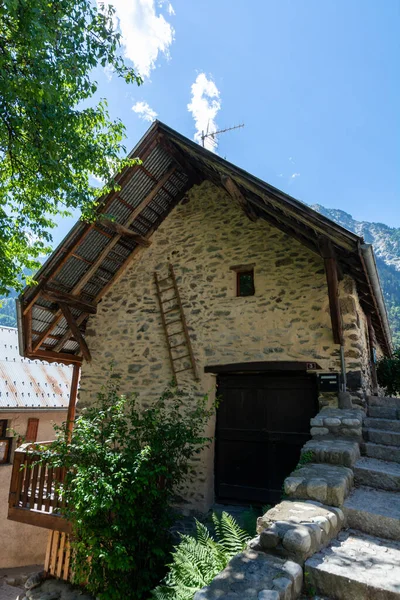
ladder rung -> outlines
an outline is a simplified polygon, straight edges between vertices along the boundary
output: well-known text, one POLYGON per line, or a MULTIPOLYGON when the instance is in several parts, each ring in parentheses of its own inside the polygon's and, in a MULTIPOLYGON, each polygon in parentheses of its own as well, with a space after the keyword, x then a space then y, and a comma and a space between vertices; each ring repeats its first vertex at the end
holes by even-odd
POLYGON ((167 327, 175 323, 180 322, 181 322, 181 319, 176 319, 168 323, 166 323, 167 327))
POLYGON ((175 346, 170 346, 170 348, 171 350, 178 347, 185 345, 186 345, 186 341, 183 342, 179 344, 173 345, 175 346))
POLYGON ((177 361, 178 360, 183 359, 190 356, 190 354, 185 355, 181 356, 180 356, 174 359, 173 360, 173 361, 177 361))
POLYGON ((167 281, 171 278, 169 277, 162 279, 158 279, 158 282, 159 284, 165 281, 167 281))
POLYGON ((168 302, 174 299, 176 299, 176 297, 172 297, 170 298, 165 300, 161 302, 163 304, 168 302))
POLYGON ((166 311, 164 311, 164 315, 169 313, 175 310, 178 310, 179 308, 178 304, 177 306, 174 307, 169 309, 166 311))
POLYGON ((177 370, 179 371, 175 371, 176 374, 184 371, 191 370, 192 368, 193 367, 188 367, 188 368, 177 370))
POLYGON ((168 337, 171 337, 178 334, 183 333, 184 333, 184 330, 176 332, 175 332, 171 334, 168 334, 168 337))
POLYGON ((163 293, 172 289, 174 289, 174 286, 170 286, 170 287, 160 290, 161 293, 163 293))

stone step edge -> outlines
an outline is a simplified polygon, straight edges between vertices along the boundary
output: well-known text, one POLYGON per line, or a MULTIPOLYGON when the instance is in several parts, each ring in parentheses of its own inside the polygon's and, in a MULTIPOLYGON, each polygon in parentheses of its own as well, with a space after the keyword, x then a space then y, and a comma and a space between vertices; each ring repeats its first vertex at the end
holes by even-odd
POLYGON ((393 474, 398 474, 400 477, 400 466, 397 462, 380 459, 375 458, 371 457, 363 456, 354 464, 353 471, 357 469, 367 470, 376 473, 389 473, 391 468, 393 469, 393 474), (377 465, 365 465, 365 461, 373 461, 377 463, 377 465), (378 468, 381 466, 386 468, 378 468))
POLYGON ((391 419, 375 417, 366 417, 364 421, 363 430, 371 428, 372 429, 380 429, 384 431, 400 432, 400 419, 391 419), (398 427, 398 429, 392 429, 389 427, 384 427, 389 424, 398 427), (370 425, 369 422, 374 420, 374 423, 370 425), (376 425, 377 427, 372 426, 376 425))
MULTIPOLYGON (((400 453, 400 446, 387 445, 368 441, 364 441, 361 445, 361 449, 364 456, 369 457, 368 453, 367 455, 368 450, 367 446, 371 446, 371 449, 376 448, 386 452, 400 453)), ((399 460, 389 461, 390 462, 400 463, 400 454, 399 455, 399 460)), ((373 456, 369 458, 377 458, 373 456)), ((379 460, 383 460, 381 457, 379 460)))
MULTIPOLYGON (((331 598, 331 594, 335 591, 335 598, 339 598, 343 600, 350 598, 360 600, 376 598, 388 600, 399 600, 400 596, 397 591, 387 590, 383 590, 372 581, 363 581, 351 572, 351 568, 346 570, 346 563, 340 564, 334 560, 329 560, 323 551, 314 555, 307 560, 304 566, 304 575, 306 586, 312 589, 312 595, 318 592, 318 597, 322 600, 321 595, 325 598, 331 598), (332 566, 332 570, 326 569, 329 562, 332 566)), ((338 543, 346 543, 347 539, 343 539, 343 536, 364 540, 367 544, 377 539, 376 536, 366 534, 360 531, 351 528, 346 532, 341 532, 338 536, 338 543)), ((393 540, 387 540, 388 544, 393 544, 393 540)))
POLYGON ((358 496, 353 507, 351 504, 355 496, 349 496, 342 507, 349 528, 359 531, 371 536, 397 542, 400 542, 400 521, 397 514, 385 514, 385 511, 379 510, 379 500, 376 508, 371 499, 367 506, 359 505, 360 498, 365 490, 366 497, 372 493, 377 497, 382 496, 387 502, 388 506, 392 506, 390 495, 395 496, 393 503, 397 500, 398 495, 400 499, 400 495, 397 491, 382 490, 365 486, 360 486, 352 492, 358 496))

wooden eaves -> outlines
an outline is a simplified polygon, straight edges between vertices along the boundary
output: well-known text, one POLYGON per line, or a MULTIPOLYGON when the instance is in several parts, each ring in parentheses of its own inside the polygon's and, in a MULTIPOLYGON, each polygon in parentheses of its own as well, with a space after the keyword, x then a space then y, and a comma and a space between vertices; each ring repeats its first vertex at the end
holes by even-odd
POLYGON ((370 315, 376 338, 386 354, 391 353, 391 341, 388 333, 387 318, 377 297, 380 290, 372 285, 369 273, 360 251, 363 240, 305 205, 196 144, 159 122, 155 122, 129 156, 141 158, 142 164, 124 169, 117 179, 120 189, 107 195, 100 202, 99 213, 113 216, 112 220, 101 218, 95 223, 79 223, 73 228, 36 276, 37 286, 25 289, 19 300, 19 310, 23 333, 22 352, 27 357, 74 364, 90 359, 90 353, 84 340, 85 327, 90 314, 94 314, 101 299, 139 253, 144 252, 151 243, 152 234, 193 185, 207 179, 226 190, 251 220, 264 219, 323 258, 327 276, 333 332, 336 344, 342 341, 341 321, 338 312, 337 284, 342 273, 349 273, 356 280, 363 309, 370 315))

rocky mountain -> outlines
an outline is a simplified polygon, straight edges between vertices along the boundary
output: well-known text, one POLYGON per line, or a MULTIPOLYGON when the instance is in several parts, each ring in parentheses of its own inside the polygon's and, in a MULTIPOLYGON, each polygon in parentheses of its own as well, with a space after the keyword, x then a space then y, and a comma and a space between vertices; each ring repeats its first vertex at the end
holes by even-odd
POLYGON ((393 228, 381 223, 373 223, 360 221, 356 221, 352 216, 345 212, 337 209, 328 209, 320 205, 312 205, 311 208, 338 223, 338 224, 363 237, 366 243, 372 243, 375 251, 377 265, 384 294, 387 306, 390 323, 392 328, 394 345, 400 346, 400 228, 393 228))
MULTIPOLYGON (((392 328, 395 345, 400 345, 400 228, 393 228, 381 223, 375 223, 356 221, 352 216, 345 212, 337 209, 327 209, 320 205, 312 205, 313 209, 364 238, 367 243, 372 243, 376 254, 377 264, 388 310, 389 318, 392 328)), ((16 293, 12 291, 9 297, 0 301, 2 305, 0 309, 0 325, 14 327, 16 326, 15 300, 16 293)))

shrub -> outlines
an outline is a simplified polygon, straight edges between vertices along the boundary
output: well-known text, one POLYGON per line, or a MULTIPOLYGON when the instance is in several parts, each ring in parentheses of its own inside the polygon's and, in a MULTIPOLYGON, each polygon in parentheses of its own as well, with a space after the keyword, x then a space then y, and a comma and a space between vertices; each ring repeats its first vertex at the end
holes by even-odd
POLYGON ((397 348, 394 352, 392 357, 385 357, 378 361, 377 369, 378 384, 385 389, 388 395, 395 395, 400 393, 400 348, 397 348))
POLYGON ((111 378, 98 395, 97 403, 76 420, 71 442, 67 444, 65 427, 59 428, 57 439, 44 454, 43 461, 50 462, 53 467, 65 466, 67 470, 66 480, 59 490, 66 502, 65 517, 71 521, 73 530, 72 542, 74 583, 85 584, 87 590, 101 600, 140 599, 148 597, 149 592, 163 576, 171 548, 169 531, 173 518, 171 507, 177 487, 194 473, 192 459, 211 441, 202 434, 213 409, 207 409, 207 397, 191 398, 170 386, 158 401, 145 410, 139 409, 136 396, 121 397, 116 380, 111 378))
POLYGON ((196 532, 194 536, 182 534, 180 543, 175 549, 172 562, 169 566, 169 571, 163 583, 153 591, 153 598, 157 600, 192 600, 196 591, 209 584, 216 575, 226 567, 231 558, 244 550, 250 537, 248 533, 241 529, 233 517, 224 511, 220 517, 214 514, 212 518, 215 531, 215 538, 211 535, 207 527, 196 520, 196 532))

